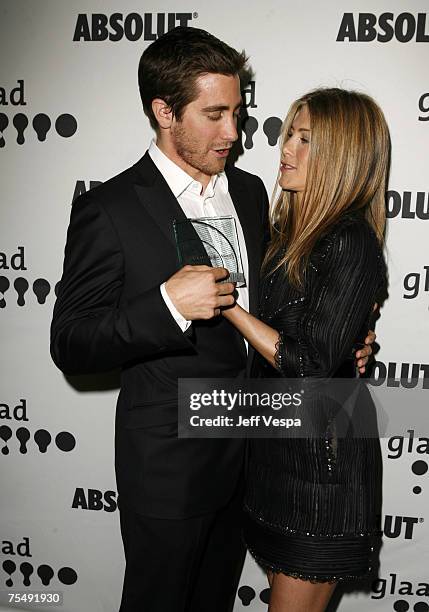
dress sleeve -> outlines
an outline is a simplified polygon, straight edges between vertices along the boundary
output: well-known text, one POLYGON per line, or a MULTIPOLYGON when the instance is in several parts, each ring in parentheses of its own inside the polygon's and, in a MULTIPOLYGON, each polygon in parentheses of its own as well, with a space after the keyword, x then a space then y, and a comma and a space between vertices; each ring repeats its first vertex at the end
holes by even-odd
POLYGON ((312 266, 305 289, 305 300, 296 333, 292 336, 287 329, 281 329, 276 355, 277 366, 282 376, 302 376, 331 377, 346 359, 351 356, 353 347, 371 313, 377 291, 383 280, 382 253, 375 235, 367 224, 363 221, 346 224, 326 239, 327 246, 322 255, 308 265, 312 266))

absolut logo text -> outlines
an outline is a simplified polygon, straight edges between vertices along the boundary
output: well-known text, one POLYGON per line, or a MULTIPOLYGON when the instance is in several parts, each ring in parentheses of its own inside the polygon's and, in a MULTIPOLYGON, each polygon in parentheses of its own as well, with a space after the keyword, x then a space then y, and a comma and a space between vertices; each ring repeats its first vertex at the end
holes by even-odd
POLYGON ((186 12, 178 13, 131 13, 127 14, 115 13, 109 15, 101 13, 87 14, 83 13, 78 15, 73 36, 74 42, 105 41, 118 42, 124 38, 130 41, 136 41, 142 39, 146 41, 153 41, 168 31, 180 26, 189 26, 191 21, 198 17, 198 13, 186 12))

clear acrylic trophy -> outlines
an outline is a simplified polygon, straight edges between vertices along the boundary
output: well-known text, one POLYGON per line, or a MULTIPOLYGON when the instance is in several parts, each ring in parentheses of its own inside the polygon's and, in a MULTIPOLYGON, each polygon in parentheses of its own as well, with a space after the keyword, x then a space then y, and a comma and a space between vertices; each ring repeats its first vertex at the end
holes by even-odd
POLYGON ((233 216, 222 216, 181 220, 175 220, 173 224, 180 265, 206 265, 214 267, 225 267, 229 272, 229 277, 224 282, 236 282, 238 288, 246 285, 238 238, 236 223, 233 216))

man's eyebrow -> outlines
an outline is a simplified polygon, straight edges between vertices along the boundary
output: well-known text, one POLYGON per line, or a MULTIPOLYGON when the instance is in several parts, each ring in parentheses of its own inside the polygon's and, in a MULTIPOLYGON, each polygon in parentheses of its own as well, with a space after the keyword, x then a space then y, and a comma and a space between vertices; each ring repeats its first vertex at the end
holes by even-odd
MULTIPOLYGON (((227 105, 214 105, 212 106, 205 107, 201 110, 204 112, 214 112, 218 111, 229 110, 229 106, 227 105)), ((241 107, 242 103, 243 103, 241 99, 240 102, 234 107, 234 111, 241 107)))
POLYGON ((216 105, 212 106, 204 107, 202 110, 205 112, 212 112, 224 110, 228 110, 229 107, 226 105, 216 105))

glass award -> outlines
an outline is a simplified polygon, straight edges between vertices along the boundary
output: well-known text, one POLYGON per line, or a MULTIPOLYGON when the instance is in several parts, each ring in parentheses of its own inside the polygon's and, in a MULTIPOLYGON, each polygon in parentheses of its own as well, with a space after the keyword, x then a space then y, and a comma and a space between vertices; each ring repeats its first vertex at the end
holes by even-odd
POLYGON ((229 272, 229 277, 223 282, 235 282, 239 288, 246 285, 237 232, 236 222, 233 216, 222 216, 220 217, 213 217, 179 220, 173 222, 179 261, 180 266, 189 265, 206 265, 214 267, 225 267, 229 272))

